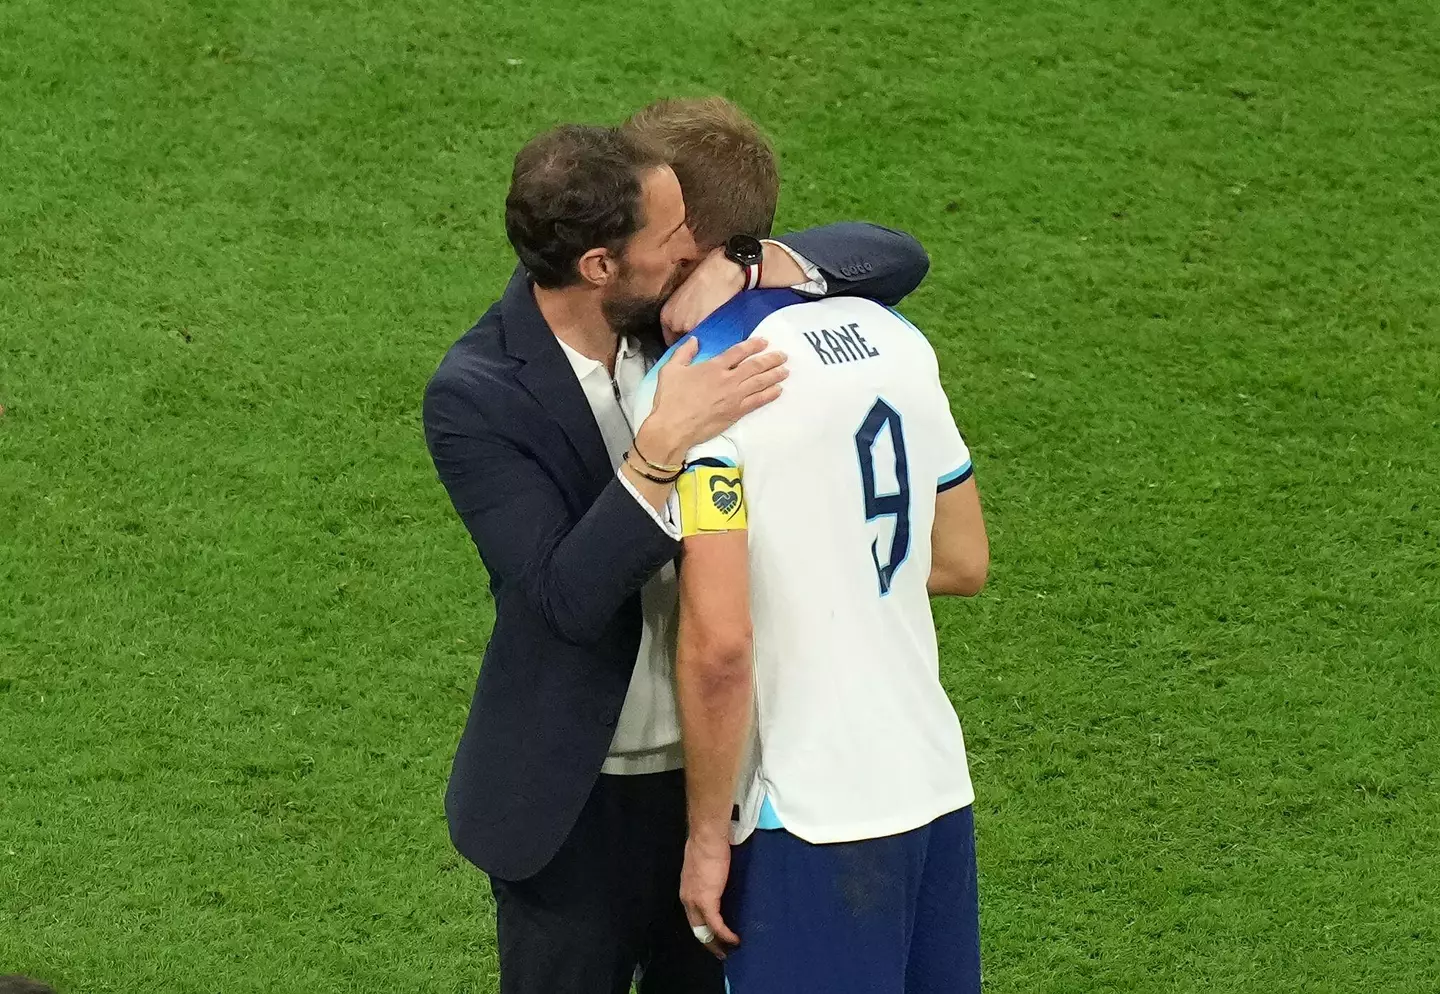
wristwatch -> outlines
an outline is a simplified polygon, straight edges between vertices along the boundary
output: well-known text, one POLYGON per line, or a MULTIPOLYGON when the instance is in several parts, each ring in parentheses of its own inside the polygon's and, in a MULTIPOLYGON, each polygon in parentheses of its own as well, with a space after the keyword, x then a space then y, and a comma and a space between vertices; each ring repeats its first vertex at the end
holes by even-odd
POLYGON ((738 234, 730 237, 725 244, 725 256, 741 267, 746 277, 743 289, 750 290, 759 287, 763 263, 763 246, 760 240, 750 235, 738 234))

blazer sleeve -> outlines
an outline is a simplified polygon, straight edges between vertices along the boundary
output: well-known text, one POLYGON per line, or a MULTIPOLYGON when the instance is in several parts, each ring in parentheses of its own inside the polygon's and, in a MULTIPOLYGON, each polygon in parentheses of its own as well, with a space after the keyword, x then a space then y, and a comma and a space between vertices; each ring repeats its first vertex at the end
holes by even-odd
POLYGON ((536 460, 490 427, 482 413, 458 385, 437 379, 428 386, 423 406, 426 439, 436 470, 493 580, 519 592, 557 637, 577 645, 597 641, 625 601, 678 552, 678 545, 640 505, 615 475, 580 519, 575 521, 559 487, 536 460))
POLYGON ((862 296, 889 305, 896 304, 918 287, 928 273, 929 257, 922 245, 910 235, 874 224, 859 222, 840 222, 781 236, 777 240, 793 249, 819 268, 825 275, 829 296, 862 296))

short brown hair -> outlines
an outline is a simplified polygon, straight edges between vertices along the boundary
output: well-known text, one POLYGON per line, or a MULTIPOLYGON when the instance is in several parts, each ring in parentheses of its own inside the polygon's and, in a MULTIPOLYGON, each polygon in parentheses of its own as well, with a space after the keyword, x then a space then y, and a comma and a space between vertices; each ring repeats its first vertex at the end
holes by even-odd
POLYGON ((736 233, 764 237, 771 234, 779 192, 779 174, 773 147, 755 122, 733 103, 719 96, 699 99, 666 99, 649 104, 626 121, 622 128, 659 152, 669 161, 680 183, 687 211, 687 220, 698 245, 708 247, 721 244, 736 233))
POLYGON ((12 974, 10 975, 0 976, 0 994, 55 994, 53 988, 48 985, 22 975, 12 974))
POLYGON ((666 165, 666 159, 656 150, 617 128, 563 124, 532 139, 517 153, 506 203, 505 224, 507 235, 519 259, 539 286, 554 289, 579 282, 578 259, 590 250, 601 246, 619 254, 641 224, 641 175, 648 169, 666 165))

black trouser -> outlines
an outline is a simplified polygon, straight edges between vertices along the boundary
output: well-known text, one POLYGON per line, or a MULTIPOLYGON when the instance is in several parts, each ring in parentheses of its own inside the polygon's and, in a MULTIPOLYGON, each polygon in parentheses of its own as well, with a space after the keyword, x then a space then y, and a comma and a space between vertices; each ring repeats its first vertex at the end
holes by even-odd
POLYGON ((641 973, 639 994, 721 994, 725 988, 722 966, 692 935, 678 897, 686 833, 686 819, 683 771, 639 776, 601 776, 572 831, 554 859, 538 875, 517 883, 491 878, 496 904, 502 994, 626 994, 638 968, 641 973))

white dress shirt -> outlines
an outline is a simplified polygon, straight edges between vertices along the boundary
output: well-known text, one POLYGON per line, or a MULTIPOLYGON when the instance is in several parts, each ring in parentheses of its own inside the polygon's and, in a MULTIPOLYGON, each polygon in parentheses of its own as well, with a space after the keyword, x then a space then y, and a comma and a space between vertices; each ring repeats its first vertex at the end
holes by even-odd
MULTIPOLYGON (((632 775, 676 770, 683 766, 677 706, 673 688, 678 589, 674 563, 667 563, 641 590, 643 630, 634 672, 602 773, 632 775)), ((678 539, 678 530, 637 492, 618 467, 633 442, 631 403, 648 368, 644 356, 635 342, 622 338, 617 355, 613 380, 603 363, 587 357, 560 341, 562 349, 569 360, 595 417, 611 461, 623 484, 663 530, 678 539)))

